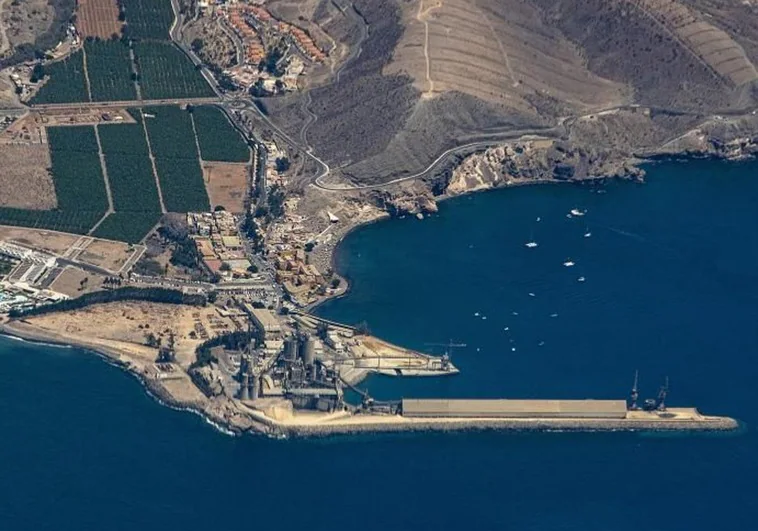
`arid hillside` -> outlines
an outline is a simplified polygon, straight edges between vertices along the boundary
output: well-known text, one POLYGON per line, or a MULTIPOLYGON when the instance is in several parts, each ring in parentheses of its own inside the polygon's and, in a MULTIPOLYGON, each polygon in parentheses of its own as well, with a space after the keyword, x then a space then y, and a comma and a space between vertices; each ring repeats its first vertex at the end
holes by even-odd
MULTIPOLYGON (((299 12, 324 28, 340 47, 350 45, 351 51, 329 81, 305 95, 266 103, 272 115, 294 138, 305 139, 315 153, 346 178, 357 183, 379 183, 424 171, 432 162, 452 148, 505 139, 527 133, 562 134, 562 125, 597 112, 638 105, 652 108, 651 118, 633 122, 641 134, 619 135, 609 130, 609 138, 640 137, 660 114, 694 117, 752 111, 758 95, 758 2, 737 0, 386 0, 322 1, 315 8, 299 12)), ((677 134, 683 119, 668 120, 663 130, 659 118, 654 127, 661 138, 677 134)))

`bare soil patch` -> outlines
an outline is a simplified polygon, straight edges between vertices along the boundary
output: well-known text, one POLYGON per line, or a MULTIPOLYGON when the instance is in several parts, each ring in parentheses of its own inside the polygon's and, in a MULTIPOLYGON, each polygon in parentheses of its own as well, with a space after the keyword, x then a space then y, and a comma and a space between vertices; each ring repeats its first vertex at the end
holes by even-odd
POLYGON ((76 235, 44 230, 0 225, 0 240, 19 244, 55 254, 62 254, 74 244, 80 237, 76 235))
POLYGON ((219 163, 205 163, 203 169, 206 188, 210 198, 212 207, 222 206, 228 211, 235 213, 244 213, 244 203, 246 195, 249 166, 241 164, 219 163))
POLYGON ((51 164, 47 146, 38 144, 34 145, 10 144, 0 148, 0 206, 17 208, 45 210, 55 208, 57 204, 56 196, 52 176, 49 169, 51 164))
POLYGON ((76 25, 78 30, 84 36, 92 36, 107 39, 115 34, 120 36, 122 24, 118 19, 119 12, 116 0, 79 0, 79 6, 76 25))
POLYGON ((72 298, 78 297, 87 293, 99 290, 101 288, 104 278, 98 275, 95 275, 76 268, 66 268, 56 279, 49 288, 53 291, 67 295, 72 298))
POLYGON ((220 316, 214 307, 197 307, 136 302, 97 304, 81 310, 49 314, 28 319, 36 326, 66 334, 98 340, 113 341, 133 346, 134 353, 152 362, 157 354, 157 349, 147 347, 147 337, 151 333, 164 342, 168 341, 169 330, 175 333, 177 361, 186 368, 194 359, 195 348, 203 341, 196 330, 204 330, 209 337, 238 330, 231 319, 220 316))
POLYGON ((107 240, 95 239, 78 255, 77 259, 82 262, 112 271, 118 271, 125 265, 128 260, 134 256, 135 250, 131 245, 121 242, 107 240))

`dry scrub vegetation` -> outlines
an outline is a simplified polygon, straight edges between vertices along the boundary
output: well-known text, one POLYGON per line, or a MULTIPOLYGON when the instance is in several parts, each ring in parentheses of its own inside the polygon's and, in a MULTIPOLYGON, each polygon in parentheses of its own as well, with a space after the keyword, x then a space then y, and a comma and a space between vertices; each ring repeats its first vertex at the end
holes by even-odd
POLYGON ((500 139, 506 135, 555 127, 568 117, 584 116, 633 104, 655 108, 650 118, 639 116, 624 125, 603 122, 603 127, 634 127, 628 134, 613 130, 607 137, 612 144, 625 144, 627 138, 643 138, 646 142, 681 134, 682 120, 654 121, 660 114, 700 116, 753 109, 758 101, 758 7, 756 3, 719 0, 354 0, 359 17, 350 16, 349 3, 322 2, 311 12, 312 2, 298 14, 292 2, 281 1, 281 10, 291 16, 313 17, 342 47, 349 45, 353 51, 331 82, 310 92, 311 104, 301 95, 265 102, 271 113, 295 138, 300 138, 307 106, 317 117, 306 133, 316 153, 354 182, 378 183, 422 171, 446 150, 474 141, 500 139))

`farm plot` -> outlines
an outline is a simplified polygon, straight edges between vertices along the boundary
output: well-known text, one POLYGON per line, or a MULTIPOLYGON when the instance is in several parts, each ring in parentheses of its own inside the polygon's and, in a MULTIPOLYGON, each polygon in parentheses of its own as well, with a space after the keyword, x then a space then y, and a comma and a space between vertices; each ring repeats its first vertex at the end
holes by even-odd
POLYGON ((99 158, 96 138, 93 126, 75 126, 73 127, 51 127, 47 129, 52 165, 52 170, 59 210, 69 212, 103 212, 109 207, 99 158))
POLYGON ((148 158, 148 148, 144 132, 140 115, 136 114, 137 124, 123 124, 103 125, 99 126, 98 130, 103 151, 106 156, 113 154, 122 154, 139 155, 148 158))
POLYGON ((135 39, 147 39, 170 40, 169 32, 175 17, 170 0, 121 0, 120 3, 125 13, 128 37, 135 39))
POLYGON ((198 155, 190 113, 175 106, 155 106, 144 108, 145 117, 151 148, 155 157, 185 159, 198 159, 198 155))
POLYGON ((133 71, 128 46, 119 40, 87 40, 84 47, 87 57, 87 69, 90 86, 90 90, 93 101, 124 101, 135 100, 137 96, 135 85, 132 76, 133 71))
POLYGON ((114 35, 120 35, 122 23, 119 19, 119 10, 117 0, 79 0, 76 22, 76 26, 79 32, 85 37, 90 36, 98 37, 106 39, 114 35))
POLYGON ((67 212, 55 210, 47 211, 28 210, 9 208, 0 208, 0 224, 54 230, 67 233, 86 234, 97 222, 102 216, 104 212, 67 212))
POLYGON ((194 121, 202 159, 206 161, 233 162, 248 162, 250 158, 250 149, 239 133, 232 125, 222 111, 212 106, 201 106, 193 109, 192 117, 194 121))
POLYGON ((210 209, 208 197, 204 184, 190 113, 173 106, 147 107, 144 112, 150 145, 154 156, 165 208, 171 212, 206 211, 210 209))
POLYGON ((80 50, 64 60, 55 62, 45 66, 45 74, 50 77, 29 103, 33 104, 47 104, 81 102, 89 101, 83 61, 83 54, 80 50))
POLYGON ((165 206, 169 212, 203 212, 211 210, 203 179, 202 172, 198 160, 189 160, 161 158, 156 158, 156 168, 158 173, 165 206))
POLYGON ((139 243, 147 234, 159 221, 161 216, 161 212, 113 212, 97 227, 92 236, 112 240, 123 241, 129 243, 139 243))
POLYGON ((130 211, 135 212, 160 212, 160 204, 151 162, 147 156, 114 153, 105 155, 105 159, 114 205, 114 209, 118 212, 130 211))
POLYGON ((99 159, 94 129, 90 126, 74 126, 70 127, 51 127, 47 129, 52 166, 53 180, 57 198, 58 209, 54 210, 28 210, 12 208, 0 208, 0 223, 11 225, 50 229, 64 232, 85 233, 101 218, 108 205, 107 197, 99 159))
POLYGON ((195 67, 187 56, 173 44, 168 42, 152 42, 135 42, 134 47, 143 99, 157 99, 155 100, 178 98, 211 97, 215 94, 202 75, 195 67))

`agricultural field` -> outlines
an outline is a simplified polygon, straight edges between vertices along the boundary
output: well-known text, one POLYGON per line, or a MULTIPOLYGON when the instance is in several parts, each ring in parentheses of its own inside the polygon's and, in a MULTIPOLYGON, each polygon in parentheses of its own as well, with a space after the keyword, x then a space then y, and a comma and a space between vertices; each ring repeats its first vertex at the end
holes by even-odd
POLYGON ((145 236, 160 220, 161 214, 158 210, 157 212, 115 212, 110 214, 98 227, 93 234, 95 237, 132 243, 139 243, 145 236))
POLYGON ((75 126, 73 127, 52 127, 47 129, 52 165, 53 176, 59 210, 66 212, 97 212, 102 213, 109 207, 98 153, 97 142, 93 126, 75 126))
POLYGON ((58 205, 56 210, 28 210, 13 208, 0 208, 0 224, 4 224, 57 230, 62 232, 85 233, 101 218, 108 206, 107 195, 98 155, 97 143, 93 128, 89 126, 75 126, 71 127, 51 127, 47 129, 52 167, 53 179, 58 205))
POLYGON ((101 125, 98 129, 98 131, 103 152, 106 156, 113 154, 121 154, 140 155, 148 158, 148 148, 144 132, 140 115, 136 115, 138 122, 135 124, 117 124, 101 125))
POLYGON ((51 63, 45 66, 45 74, 51 76, 29 103, 36 104, 47 104, 81 102, 89 101, 89 98, 84 69, 83 54, 80 50, 64 60, 51 63))
POLYGON ((188 160, 161 158, 156 158, 156 166, 160 180, 160 184, 166 209, 170 212, 202 212, 211 210, 203 179, 201 168, 197 160, 188 160))
POLYGON ((160 204, 151 162, 147 156, 114 153, 105 155, 106 166, 114 204, 114 209, 118 212, 160 212, 160 204))
POLYGON ((0 224, 36 228, 41 228, 63 232, 79 234, 86 234, 102 217, 104 212, 82 212, 70 211, 66 212, 57 210, 48 211, 28 210, 9 208, 0 208, 0 224))
POLYGON ((201 158, 205 161, 234 162, 248 162, 250 158, 250 149, 245 141, 229 121, 222 111, 212 106, 200 106, 193 109, 192 116, 194 123, 201 154, 201 158))
POLYGON ((152 165, 149 157, 148 148, 140 116, 136 115, 138 124, 106 125, 98 128, 114 204, 115 211, 95 231, 94 236, 134 243, 140 241, 157 222, 161 215, 161 208, 152 165))
POLYGON ((210 209, 208 197, 205 187, 194 135, 190 113, 175 106, 145 107, 145 123, 147 127, 150 144, 155 161, 165 208, 171 212, 206 211, 210 209))
POLYGON ((170 36, 169 32, 175 17, 170 0, 120 0, 126 17, 127 33, 131 38, 139 40, 144 39, 169 40, 170 36))
POLYGON ((170 42, 143 41, 134 43, 134 51, 136 58, 143 99, 166 99, 179 98, 210 97, 214 96, 214 92, 203 76, 195 67, 187 56, 178 48, 170 42))
POLYGON ((190 113, 176 106, 152 106, 144 109, 146 123, 153 155, 158 158, 198 159, 197 147, 194 141, 194 132, 190 113))
POLYGON ((84 47, 87 60, 87 69, 90 86, 92 101, 128 101, 137 99, 137 94, 134 82, 132 78, 133 69, 128 46, 119 40, 87 40, 84 47))
POLYGON ((119 15, 118 0, 78 0, 78 6, 76 22, 76 26, 81 35, 85 37, 91 36, 106 39, 110 38, 114 34, 120 36, 121 32, 122 22, 118 20, 119 15))

